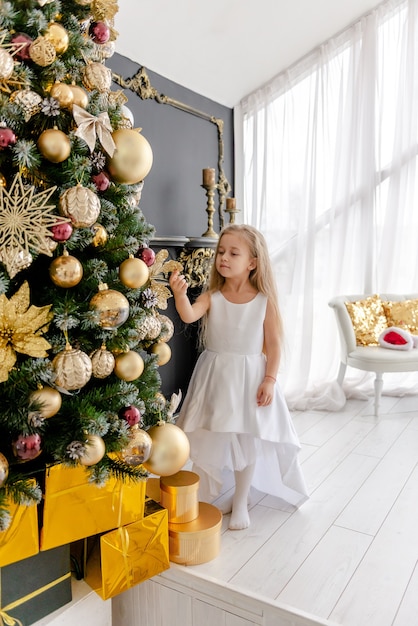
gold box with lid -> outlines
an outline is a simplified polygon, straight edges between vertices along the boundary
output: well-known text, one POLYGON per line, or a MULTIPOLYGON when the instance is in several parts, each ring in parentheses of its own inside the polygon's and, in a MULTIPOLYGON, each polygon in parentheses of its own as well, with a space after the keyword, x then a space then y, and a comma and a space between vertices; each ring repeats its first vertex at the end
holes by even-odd
POLYGON ((160 478, 160 504, 168 510, 168 521, 174 523, 187 523, 197 518, 199 514, 198 489, 199 485, 199 475, 190 471, 182 470, 173 475, 160 478))
POLYGON ((207 562, 217 557, 220 551, 221 537, 222 513, 218 508, 210 504, 203 502, 199 502, 199 512, 197 517, 190 522, 182 523, 177 523, 169 522, 168 526, 169 532, 169 557, 172 562, 184 565, 195 565, 207 562))

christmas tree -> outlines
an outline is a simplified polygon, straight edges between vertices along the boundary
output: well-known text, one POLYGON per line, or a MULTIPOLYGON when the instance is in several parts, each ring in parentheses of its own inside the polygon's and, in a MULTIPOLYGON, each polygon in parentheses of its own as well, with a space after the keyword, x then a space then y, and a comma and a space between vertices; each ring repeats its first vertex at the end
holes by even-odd
POLYGON ((127 481, 147 475, 140 456, 132 454, 132 439, 160 421, 171 421, 173 407, 161 393, 159 367, 171 357, 168 342, 173 332, 171 320, 163 314, 170 293, 166 285, 168 272, 177 266, 162 249, 156 256, 148 244, 155 230, 146 221, 139 206, 142 184, 152 165, 152 150, 146 139, 134 125, 123 92, 111 90, 112 80, 106 61, 115 51, 114 17, 118 9, 116 0, 2 0, 0 7, 0 483, 0 531, 9 524, 8 501, 23 504, 40 502, 41 490, 35 476, 50 464, 84 465, 91 481, 103 485, 112 475, 127 481))

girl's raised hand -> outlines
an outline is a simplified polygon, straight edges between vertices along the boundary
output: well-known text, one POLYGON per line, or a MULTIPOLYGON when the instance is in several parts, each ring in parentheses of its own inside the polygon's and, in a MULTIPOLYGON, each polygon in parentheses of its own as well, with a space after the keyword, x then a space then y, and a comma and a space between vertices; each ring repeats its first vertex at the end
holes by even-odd
POLYGON ((184 276, 180 274, 178 270, 174 270, 171 274, 169 278, 169 283, 174 295, 186 295, 188 286, 184 276))

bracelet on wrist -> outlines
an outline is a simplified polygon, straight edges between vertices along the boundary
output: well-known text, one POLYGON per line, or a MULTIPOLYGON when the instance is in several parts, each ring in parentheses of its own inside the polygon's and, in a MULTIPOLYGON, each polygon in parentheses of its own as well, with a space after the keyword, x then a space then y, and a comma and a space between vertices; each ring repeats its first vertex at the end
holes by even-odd
POLYGON ((272 376, 268 375, 265 375, 264 379, 265 377, 265 379, 268 378, 274 381, 275 382, 276 382, 276 378, 272 376))

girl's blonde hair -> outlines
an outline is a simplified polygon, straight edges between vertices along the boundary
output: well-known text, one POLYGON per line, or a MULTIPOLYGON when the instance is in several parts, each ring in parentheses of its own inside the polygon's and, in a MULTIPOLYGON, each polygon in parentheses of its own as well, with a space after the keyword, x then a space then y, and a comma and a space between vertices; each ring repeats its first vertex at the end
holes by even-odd
MULTIPOLYGON (((212 292, 220 290, 225 283, 225 279, 219 273, 216 268, 215 260, 224 234, 233 234, 241 238, 248 245, 250 256, 257 259, 256 267, 250 271, 249 278, 251 285, 258 291, 265 295, 269 300, 274 308, 276 314, 278 330, 281 338, 283 330, 283 326, 278 301, 277 289, 266 241, 262 233, 254 227, 246 224, 230 224, 222 229, 218 240, 206 290, 212 292)), ((206 319, 202 319, 202 324, 201 343, 204 342, 204 337, 206 325, 206 319)))

